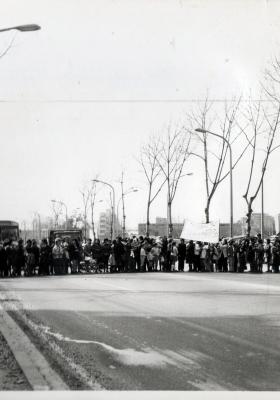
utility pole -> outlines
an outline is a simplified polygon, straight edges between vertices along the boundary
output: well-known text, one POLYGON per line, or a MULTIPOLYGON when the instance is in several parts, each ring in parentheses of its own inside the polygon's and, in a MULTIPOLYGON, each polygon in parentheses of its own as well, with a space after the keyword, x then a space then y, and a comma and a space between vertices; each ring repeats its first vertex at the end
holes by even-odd
POLYGON ((123 180, 124 172, 122 172, 121 186, 122 198, 122 211, 123 215, 122 232, 122 237, 125 238, 125 221, 126 217, 125 212, 124 195, 123 184, 124 183, 123 180))

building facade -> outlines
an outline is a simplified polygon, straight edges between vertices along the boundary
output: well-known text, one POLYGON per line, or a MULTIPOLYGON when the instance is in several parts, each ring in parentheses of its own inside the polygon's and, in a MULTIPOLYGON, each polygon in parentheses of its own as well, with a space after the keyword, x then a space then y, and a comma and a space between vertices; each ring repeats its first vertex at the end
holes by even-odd
MULTIPOLYGON (((156 216, 156 221, 155 223, 151 223, 149 228, 151 237, 164 236, 168 236, 168 225, 167 218, 157 217, 156 216)), ((176 238, 180 238, 183 229, 184 223, 180 222, 178 223, 173 223, 173 237, 176 238)), ((138 225, 138 235, 146 236, 146 223, 141 223, 139 224, 138 225)))
MULTIPOLYGON (((273 235, 276 233, 275 226, 275 218, 267 214, 264 214, 264 229, 263 236, 266 237, 273 235)), ((261 232, 261 213, 252 213, 251 220, 251 236, 255 236, 259 233, 261 232)), ((247 228, 246 217, 241 219, 242 233, 245 236, 247 232, 247 228)))
MULTIPOLYGON (((112 214, 111 210, 107 210, 104 212, 100 213, 99 218, 97 233, 98 238, 102 241, 106 238, 110 239, 111 237, 112 223, 112 214)), ((121 233, 121 226, 115 214, 114 218, 115 224, 115 235, 120 235, 121 233)))

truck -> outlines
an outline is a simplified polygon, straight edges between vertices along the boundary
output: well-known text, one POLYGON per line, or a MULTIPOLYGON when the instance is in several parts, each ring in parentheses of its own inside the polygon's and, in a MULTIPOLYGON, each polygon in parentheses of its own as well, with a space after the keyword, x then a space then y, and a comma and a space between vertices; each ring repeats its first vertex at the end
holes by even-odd
POLYGON ((54 244, 56 238, 60 238, 62 241, 66 239, 64 238, 68 238, 71 242, 71 240, 76 239, 80 242, 82 241, 82 230, 80 229, 53 229, 49 231, 49 244, 52 245, 54 244))

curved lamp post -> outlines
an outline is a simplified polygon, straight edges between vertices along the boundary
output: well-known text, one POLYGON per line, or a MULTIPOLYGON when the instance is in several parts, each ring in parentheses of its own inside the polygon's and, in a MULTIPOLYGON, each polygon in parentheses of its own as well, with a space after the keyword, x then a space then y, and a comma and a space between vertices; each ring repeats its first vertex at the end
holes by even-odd
POLYGON ((123 207, 123 217, 122 232, 122 236, 124 239, 125 235, 125 221, 126 217, 125 212, 124 197, 129 194, 131 193, 138 192, 139 190, 139 189, 132 187, 127 192, 123 193, 119 200, 117 204, 117 221, 119 217, 119 208, 120 202, 122 199, 123 207))
POLYGON ((113 195, 113 199, 112 216, 112 238, 110 239, 114 239, 115 237, 115 192, 114 188, 110 183, 97 179, 93 179, 92 182, 101 183, 105 185, 109 186, 112 191, 113 195))

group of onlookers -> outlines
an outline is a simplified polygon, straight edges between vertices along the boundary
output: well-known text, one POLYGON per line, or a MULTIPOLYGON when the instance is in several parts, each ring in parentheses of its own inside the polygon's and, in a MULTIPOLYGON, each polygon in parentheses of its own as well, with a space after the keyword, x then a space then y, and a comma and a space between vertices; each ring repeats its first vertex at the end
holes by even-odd
POLYGON ((175 271, 204 272, 242 272, 246 270, 252 272, 279 272, 280 258, 280 241, 277 236, 273 242, 268 239, 263 240, 259 234, 257 237, 245 238, 238 240, 229 240, 223 239, 216 244, 212 244, 195 241, 176 240, 164 237, 159 240, 142 236, 123 239, 119 237, 112 241, 104 238, 104 241, 87 239, 85 243, 81 243, 78 239, 64 238, 57 238, 51 246, 46 239, 42 239, 39 246, 35 240, 27 240, 26 245, 21 239, 16 243, 8 240, 0 243, 0 277, 16 276, 49 275, 60 275, 70 273, 93 272, 135 272, 158 271, 170 272, 175 271))

